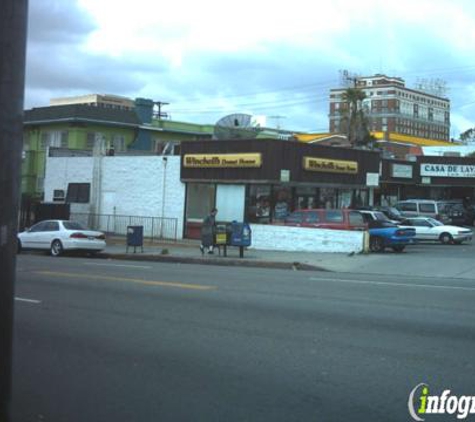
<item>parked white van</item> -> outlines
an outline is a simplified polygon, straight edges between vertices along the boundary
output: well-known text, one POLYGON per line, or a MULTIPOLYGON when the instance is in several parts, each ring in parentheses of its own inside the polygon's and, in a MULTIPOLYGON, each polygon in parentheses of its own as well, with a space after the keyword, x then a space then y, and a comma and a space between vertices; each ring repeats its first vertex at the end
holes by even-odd
POLYGON ((441 201, 421 199, 411 199, 398 202, 395 206, 401 213, 404 217, 418 217, 416 216, 431 217, 445 223, 449 221, 448 210, 452 204, 450 201, 441 201))

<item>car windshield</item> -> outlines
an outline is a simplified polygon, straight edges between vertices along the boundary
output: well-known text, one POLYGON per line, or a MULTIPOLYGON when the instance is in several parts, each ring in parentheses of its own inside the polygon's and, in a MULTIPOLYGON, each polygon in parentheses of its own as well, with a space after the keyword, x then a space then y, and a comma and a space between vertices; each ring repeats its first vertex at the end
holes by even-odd
POLYGON ((64 228, 68 230, 87 230, 83 225, 77 222, 71 221, 64 221, 63 224, 64 228))
POLYGON ((393 215, 397 217, 400 217, 401 215, 400 211, 397 208, 391 207, 389 209, 388 207, 388 212, 393 215))
POLYGON ((389 218, 382 212, 375 212, 374 215, 377 220, 382 221, 389 221, 389 218))

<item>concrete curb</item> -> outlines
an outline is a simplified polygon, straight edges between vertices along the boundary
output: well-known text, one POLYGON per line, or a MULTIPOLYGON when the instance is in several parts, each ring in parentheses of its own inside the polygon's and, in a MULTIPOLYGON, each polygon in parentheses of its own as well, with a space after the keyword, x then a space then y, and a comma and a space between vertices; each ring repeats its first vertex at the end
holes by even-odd
POLYGON ((183 257, 166 255, 152 254, 143 254, 109 253, 103 252, 96 255, 97 258, 123 260, 146 261, 172 263, 204 265, 227 266, 243 267, 262 268, 280 269, 300 271, 331 271, 322 267, 296 262, 291 262, 258 261, 254 261, 246 259, 238 259, 222 257, 208 257, 204 258, 198 257, 183 257))

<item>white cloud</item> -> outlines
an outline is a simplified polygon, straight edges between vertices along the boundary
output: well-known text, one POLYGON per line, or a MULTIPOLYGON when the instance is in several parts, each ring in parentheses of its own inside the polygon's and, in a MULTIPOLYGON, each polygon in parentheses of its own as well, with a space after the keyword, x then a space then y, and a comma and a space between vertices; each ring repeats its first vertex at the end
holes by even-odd
POLYGON ((43 99, 82 92, 108 92, 119 95, 142 96, 170 102, 169 111, 179 119, 212 123, 228 111, 250 111, 260 115, 286 115, 281 124, 296 130, 328 128, 328 91, 338 83, 338 69, 345 69, 365 75, 381 72, 405 78, 410 86, 420 77, 439 77, 447 80, 455 114, 452 120, 455 131, 475 121, 473 107, 460 107, 474 100, 475 93, 471 88, 475 66, 475 3, 463 0, 334 0, 330 2, 244 0, 232 4, 214 0, 159 2, 155 0, 135 0, 131 3, 112 0, 30 0, 33 28, 30 32, 26 97, 28 105, 36 105, 43 99))

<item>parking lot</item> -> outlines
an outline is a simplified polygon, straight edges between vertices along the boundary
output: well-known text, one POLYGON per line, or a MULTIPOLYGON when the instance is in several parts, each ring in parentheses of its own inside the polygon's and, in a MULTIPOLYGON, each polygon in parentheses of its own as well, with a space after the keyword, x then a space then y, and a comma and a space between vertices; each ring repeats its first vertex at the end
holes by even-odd
MULTIPOLYGON (((416 244, 407 246, 406 251, 407 254, 416 254, 422 257, 425 256, 432 257, 437 256, 443 258, 445 257, 450 258, 474 258, 475 246, 472 241, 465 242, 460 245, 456 244, 444 245, 439 242, 426 242, 418 241, 416 244)), ((389 249, 387 253, 390 253, 389 249)))

